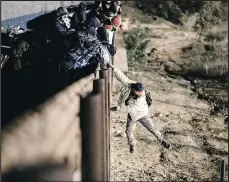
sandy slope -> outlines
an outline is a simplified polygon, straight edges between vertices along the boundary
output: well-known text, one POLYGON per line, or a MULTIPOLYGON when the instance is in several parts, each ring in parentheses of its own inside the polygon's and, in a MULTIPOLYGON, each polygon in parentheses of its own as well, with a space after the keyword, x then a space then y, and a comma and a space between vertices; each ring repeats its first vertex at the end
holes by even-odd
MULTIPOLYGON (((163 69, 153 69, 149 72, 129 72, 128 77, 134 80, 140 81, 144 83, 147 89, 151 92, 153 99, 153 104, 150 109, 150 115, 157 128, 163 132, 167 140, 171 142, 172 146, 171 150, 164 149, 153 135, 152 135, 144 128, 139 123, 135 132, 135 136, 137 140, 136 150, 134 154, 130 154, 125 135, 126 113, 112 112, 111 137, 111 180, 120 181, 126 180, 138 181, 187 180, 187 181, 194 180, 210 180, 219 179, 219 166, 221 158, 226 160, 226 165, 228 161, 227 157, 228 153, 228 138, 227 127, 224 123, 224 118, 210 116, 209 111, 209 105, 204 101, 198 100, 196 95, 191 90, 191 86, 188 81, 181 79, 175 79, 171 78, 165 73, 163 69)), ((164 54, 178 52, 182 46, 197 38, 195 32, 182 32, 162 25, 161 28, 158 24, 156 29, 151 29, 160 34, 167 37, 158 38, 152 37, 151 47, 158 47, 164 54)), ((118 98, 119 93, 114 93, 112 106, 115 106, 118 98)))

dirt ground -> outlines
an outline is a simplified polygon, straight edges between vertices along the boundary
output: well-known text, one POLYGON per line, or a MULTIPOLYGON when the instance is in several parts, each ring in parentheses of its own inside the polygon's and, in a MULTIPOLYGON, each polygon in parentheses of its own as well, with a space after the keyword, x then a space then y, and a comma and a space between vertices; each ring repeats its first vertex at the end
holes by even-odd
MULTIPOLYGON (((156 127, 163 133, 165 137, 172 145, 172 149, 170 150, 163 148, 153 135, 139 123, 138 124, 134 134, 137 141, 136 149, 134 153, 130 155, 125 132, 127 113, 112 112, 111 133, 111 181, 175 181, 179 180, 188 181, 219 180, 220 176, 220 160, 224 158, 226 165, 226 171, 225 180, 228 180, 228 129, 223 116, 210 116, 210 107, 207 102, 198 99, 196 94, 192 92, 190 82, 181 78, 170 78, 161 66, 152 66, 149 71, 129 71, 127 75, 131 79, 144 83, 146 88, 151 92, 153 103, 150 109, 150 116, 156 127)), ((169 25, 163 24, 151 25, 138 24, 132 26, 150 26, 152 33, 150 47, 148 51, 150 54, 151 48, 157 48, 160 56, 178 54, 182 46, 197 40, 199 36, 194 32, 186 32, 172 28, 169 25)), ((119 94, 118 92, 114 92, 112 106, 116 106, 119 94)), ((127 25, 129 30, 131 25, 127 25)), ((122 85, 117 86, 116 90, 122 85)))

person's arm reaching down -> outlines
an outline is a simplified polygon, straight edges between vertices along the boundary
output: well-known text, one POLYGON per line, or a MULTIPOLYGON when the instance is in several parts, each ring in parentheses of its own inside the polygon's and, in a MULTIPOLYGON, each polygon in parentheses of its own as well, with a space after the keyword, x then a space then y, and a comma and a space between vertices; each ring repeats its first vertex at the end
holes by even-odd
POLYGON ((114 75, 122 84, 127 85, 131 83, 137 83, 135 81, 131 80, 121 71, 116 67, 109 62, 107 63, 112 69, 113 67, 113 71, 114 75))

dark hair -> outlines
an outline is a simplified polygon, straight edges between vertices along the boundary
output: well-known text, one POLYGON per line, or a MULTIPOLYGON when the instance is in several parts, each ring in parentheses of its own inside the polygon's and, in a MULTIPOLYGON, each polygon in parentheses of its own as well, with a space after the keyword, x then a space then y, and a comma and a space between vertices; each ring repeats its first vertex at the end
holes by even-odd
POLYGON ((142 92, 144 89, 144 85, 143 84, 138 82, 138 83, 133 84, 131 85, 133 90, 140 92, 142 92))
POLYGON ((86 11, 87 7, 87 4, 85 2, 81 2, 79 5, 79 8, 84 11, 86 11))
POLYGON ((57 12, 57 17, 59 17, 65 15, 69 13, 67 9, 64 7, 60 7, 56 10, 57 12))

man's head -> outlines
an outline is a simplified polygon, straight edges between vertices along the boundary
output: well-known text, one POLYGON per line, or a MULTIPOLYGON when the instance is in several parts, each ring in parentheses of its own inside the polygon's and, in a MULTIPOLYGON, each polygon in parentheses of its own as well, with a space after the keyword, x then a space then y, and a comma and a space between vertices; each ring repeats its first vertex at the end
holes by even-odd
POLYGON ((117 15, 113 17, 111 21, 111 24, 117 29, 119 26, 120 28, 121 22, 121 15, 117 15))
POLYGON ((59 7, 57 10, 57 17, 60 17, 58 18, 63 17, 64 17, 68 15, 69 13, 67 9, 63 7, 59 7))
POLYGON ((87 4, 85 2, 81 2, 79 5, 79 8, 84 11, 86 11, 87 7, 87 4))
POLYGON ((144 85, 141 83, 134 83, 136 84, 132 84, 132 88, 134 92, 137 96, 140 96, 144 94, 144 85))
POLYGON ((67 27, 68 28, 70 28, 71 24, 70 26, 70 20, 68 16, 69 13, 67 9, 63 7, 59 7, 57 10, 57 17, 59 20, 60 21, 64 23, 67 27))

